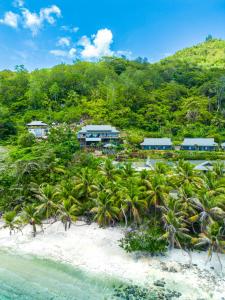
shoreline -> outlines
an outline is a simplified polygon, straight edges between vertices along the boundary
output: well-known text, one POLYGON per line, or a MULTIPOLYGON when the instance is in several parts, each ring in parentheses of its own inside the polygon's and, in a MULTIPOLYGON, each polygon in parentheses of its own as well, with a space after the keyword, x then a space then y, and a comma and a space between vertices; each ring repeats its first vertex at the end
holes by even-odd
POLYGON ((76 222, 69 231, 65 232, 63 226, 59 221, 51 225, 44 225, 44 233, 40 233, 33 239, 30 225, 25 227, 22 235, 21 232, 9 235, 9 229, 0 229, 0 243, 2 247, 18 254, 30 254, 60 262, 69 264, 76 268, 92 273, 118 278, 124 281, 130 282, 142 285, 153 285, 158 281, 165 281, 168 288, 179 292, 183 295, 178 299, 187 300, 206 300, 210 299, 217 300, 221 300, 225 295, 225 255, 220 255, 223 266, 221 273, 219 263, 215 254, 210 262, 206 266, 207 252, 192 252, 192 266, 189 268, 189 256, 185 252, 176 249, 168 253, 164 256, 154 256, 135 254, 127 254, 119 245, 119 241, 123 236, 124 230, 119 227, 100 229, 97 224, 93 223, 90 226, 82 222, 76 222))

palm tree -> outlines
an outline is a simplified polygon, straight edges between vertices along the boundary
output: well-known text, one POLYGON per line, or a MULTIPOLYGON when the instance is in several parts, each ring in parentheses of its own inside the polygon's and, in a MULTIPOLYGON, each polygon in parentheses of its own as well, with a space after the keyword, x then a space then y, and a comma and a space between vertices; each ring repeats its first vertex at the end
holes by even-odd
POLYGON ((206 231, 202 233, 200 233, 198 238, 194 238, 192 239, 192 243, 197 247, 207 247, 208 249, 208 260, 211 260, 214 252, 215 252, 219 262, 221 266, 221 271, 222 269, 222 264, 219 255, 219 253, 225 253, 225 247, 224 232, 224 228, 220 227, 218 223, 214 222, 209 226, 208 227, 206 231))
POLYGON ((3 218, 3 219, 5 223, 3 227, 4 228, 9 228, 10 234, 11 236, 12 232, 15 232, 15 230, 21 230, 20 225, 21 227, 21 223, 20 223, 18 218, 16 218, 17 216, 15 211, 11 211, 4 213, 3 218))
POLYGON ((188 235, 189 231, 187 224, 185 221, 185 216, 182 209, 182 202, 176 199, 170 198, 167 203, 167 206, 161 207, 162 211, 162 219, 166 233, 162 237, 168 239, 169 243, 169 249, 173 249, 175 245, 179 247, 180 248, 182 248, 181 243, 181 239, 185 240, 190 239, 190 236, 188 235))
POLYGON ((207 194, 203 193, 199 193, 199 198, 190 198, 190 202, 193 207, 196 211, 195 215, 193 215, 189 217, 189 221, 193 223, 199 222, 200 224, 201 232, 205 231, 208 225, 213 224, 214 220, 218 220, 220 221, 225 220, 225 213, 222 209, 218 207, 215 207, 211 204, 213 204, 212 197, 207 194))
POLYGON ((38 200, 42 203, 37 206, 37 212, 38 214, 43 216, 48 220, 50 217, 55 216, 56 211, 58 206, 57 200, 60 192, 59 189, 52 186, 48 184, 44 183, 37 189, 33 189, 34 195, 34 197, 38 199, 38 200))
POLYGON ((90 169, 86 168, 82 168, 80 174, 75 177, 75 182, 74 180, 75 185, 74 190, 76 192, 77 196, 77 198, 82 200, 85 201, 89 200, 90 196, 90 195, 95 188, 96 188, 94 184, 94 179, 95 177, 93 173, 90 169))
POLYGON ((76 204, 71 201, 71 199, 64 199, 60 205, 59 205, 57 213, 60 218, 60 219, 64 226, 65 230, 70 229, 72 222, 75 222, 77 219, 76 214, 79 210, 79 203, 77 202, 76 204))
POLYGON ((213 167, 213 171, 216 176, 217 179, 224 178, 225 168, 225 166, 223 162, 218 162, 214 163, 213 167))
POLYGON ((149 205, 149 206, 153 206, 156 207, 163 204, 168 197, 169 192, 167 183, 164 175, 154 175, 147 180, 143 180, 141 189, 143 193, 144 198, 148 201, 149 205))
POLYGON ((109 180, 114 180, 117 173, 117 170, 110 159, 106 159, 100 166, 100 174, 104 176, 109 180))
POLYGON ((107 225, 114 224, 117 219, 118 221, 120 211, 118 207, 115 204, 115 202, 112 194, 106 191, 100 191, 97 198, 94 202, 94 206, 91 210, 91 212, 95 214, 95 215, 94 219, 98 221, 96 222, 101 226, 105 227, 107 225))
POLYGON ((174 170, 175 172, 175 174, 171 180, 174 182, 175 186, 181 187, 182 186, 185 184, 191 184, 195 187, 199 189, 200 188, 203 186, 204 182, 202 178, 198 176, 197 172, 194 170, 194 166, 188 162, 183 160, 180 160, 177 164, 174 170))
MULTIPOLYGON (((133 218, 134 223, 139 224, 141 223, 141 216, 146 210, 147 212, 147 206, 148 208, 147 202, 143 197, 142 199, 142 195, 137 184, 138 182, 136 178, 131 178, 127 183, 125 187, 121 189, 120 201, 120 205, 123 216, 125 215, 129 217, 129 218, 131 222, 133 218)), ((125 222, 127 218, 125 216, 125 222)))
POLYGON ((33 230, 33 236, 35 237, 37 233, 37 225, 40 225, 43 231, 42 224, 41 220, 38 214, 36 206, 33 204, 32 204, 25 207, 24 208, 20 215, 23 223, 31 225, 33 230))

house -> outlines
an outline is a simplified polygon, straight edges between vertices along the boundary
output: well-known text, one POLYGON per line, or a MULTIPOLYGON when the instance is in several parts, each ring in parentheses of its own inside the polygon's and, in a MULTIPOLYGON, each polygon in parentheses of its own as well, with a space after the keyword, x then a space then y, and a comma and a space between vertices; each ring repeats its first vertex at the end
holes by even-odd
POLYGON ((47 135, 49 131, 49 128, 47 124, 41 121, 32 121, 32 122, 27 124, 26 126, 27 126, 29 132, 33 134, 37 138, 45 138, 47 135))
POLYGON ((147 150, 171 150, 172 148, 172 142, 170 138, 145 138, 143 143, 140 144, 142 149, 147 150))
POLYGON ((221 148, 224 150, 225 150, 225 142, 221 144, 221 148))
POLYGON ((207 151, 211 151, 216 150, 216 149, 218 145, 219 144, 215 143, 214 138, 185 138, 182 144, 181 145, 181 150, 190 150, 207 151))
POLYGON ((119 137, 119 132, 116 128, 111 126, 112 125, 86 125, 78 132, 77 136, 81 146, 88 146, 100 144, 103 144, 103 146, 106 144, 118 144, 120 136, 119 137))

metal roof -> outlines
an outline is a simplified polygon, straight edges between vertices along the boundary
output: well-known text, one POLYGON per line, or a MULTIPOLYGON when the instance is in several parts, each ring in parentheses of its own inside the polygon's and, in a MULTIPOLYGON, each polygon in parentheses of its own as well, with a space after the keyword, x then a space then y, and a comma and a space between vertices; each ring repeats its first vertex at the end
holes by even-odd
POLYGON ((32 122, 27 124, 27 126, 47 126, 49 125, 41 121, 32 121, 32 122))
POLYGON ((102 147, 107 148, 115 148, 117 146, 111 143, 107 143, 109 144, 106 144, 102 147))
POLYGON ((112 125, 87 125, 83 127, 82 128, 80 132, 81 133, 83 133, 93 131, 105 131, 117 133, 119 132, 119 131, 115 129, 117 128, 110 126, 112 125))
POLYGON ((212 170, 213 168, 213 164, 211 162, 207 161, 206 161, 202 163, 197 165, 197 166, 194 167, 194 170, 207 171, 212 170))
POLYGON ((140 144, 143 146, 171 146, 172 144, 172 142, 170 138, 145 138, 143 143, 140 144))
POLYGON ((214 138, 185 138, 182 144, 180 145, 185 146, 197 146, 195 145, 200 146, 216 146, 217 144, 216 142, 215 144, 214 138))

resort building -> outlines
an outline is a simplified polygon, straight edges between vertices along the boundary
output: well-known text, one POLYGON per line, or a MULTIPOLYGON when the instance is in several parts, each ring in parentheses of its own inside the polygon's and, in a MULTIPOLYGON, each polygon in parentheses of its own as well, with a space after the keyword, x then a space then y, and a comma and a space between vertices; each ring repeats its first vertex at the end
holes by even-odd
POLYGON ((172 142, 170 138, 145 138, 143 143, 140 144, 142 149, 147 150, 171 150, 172 148, 172 142))
POLYGON ((32 121, 32 122, 27 124, 28 130, 30 133, 35 134, 33 135, 37 138, 46 138, 49 131, 49 128, 47 124, 41 121, 32 121))
POLYGON ((215 149, 219 146, 217 145, 219 144, 215 143, 214 138, 185 138, 182 144, 181 145, 181 150, 191 150, 206 151, 210 151, 217 150, 215 149))
POLYGON ((77 136, 81 146, 93 146, 97 145, 102 144, 103 147, 108 148, 110 144, 111 148, 115 147, 112 145, 115 145, 119 143, 119 138, 120 138, 118 130, 110 125, 86 125, 78 132, 77 136))

